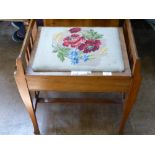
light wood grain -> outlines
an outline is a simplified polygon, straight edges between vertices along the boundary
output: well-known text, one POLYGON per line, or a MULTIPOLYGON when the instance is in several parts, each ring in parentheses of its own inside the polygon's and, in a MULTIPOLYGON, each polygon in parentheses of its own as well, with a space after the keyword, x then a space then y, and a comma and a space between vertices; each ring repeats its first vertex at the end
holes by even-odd
POLYGON ((14 74, 15 79, 17 86, 18 89, 24 104, 25 104, 25 106, 29 114, 34 127, 34 132, 35 134, 39 134, 40 133, 37 121, 36 116, 34 111, 32 102, 29 90, 28 91, 27 83, 25 78, 24 71, 23 69, 21 60, 17 58, 16 63, 17 69, 14 74))
POLYGON ((135 66, 132 82, 130 86, 129 92, 127 94, 125 98, 124 107, 123 113, 120 124, 119 130, 119 134, 122 134, 123 132, 124 127, 127 120, 134 104, 136 101, 136 100, 140 86, 142 78, 141 75, 141 65, 139 60, 137 60, 135 64, 135 66))
POLYGON ((136 62, 139 58, 138 55, 135 42, 133 34, 132 26, 131 25, 130 20, 125 20, 124 25, 124 35, 127 49, 128 55, 128 56, 130 63, 132 73, 133 73, 135 68, 136 62))
POLYGON ((67 92, 127 92, 129 88, 131 82, 131 78, 129 77, 116 77, 110 76, 112 77, 96 76, 28 76, 27 74, 26 78, 29 90, 38 90, 40 91, 47 90, 67 92))

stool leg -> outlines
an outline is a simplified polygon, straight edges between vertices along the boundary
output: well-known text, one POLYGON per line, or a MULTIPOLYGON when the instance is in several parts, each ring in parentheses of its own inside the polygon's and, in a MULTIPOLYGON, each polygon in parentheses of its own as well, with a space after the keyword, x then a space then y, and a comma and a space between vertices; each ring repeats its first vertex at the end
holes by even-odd
POLYGON ((130 89, 128 93, 125 97, 125 99, 123 113, 120 124, 119 130, 119 134, 123 134, 123 132, 126 122, 131 111, 134 103, 135 103, 139 88, 140 87, 141 77, 135 77, 137 78, 133 78, 133 81, 131 85, 130 89))
POLYGON ((30 92, 29 92, 25 78, 22 77, 24 76, 18 76, 18 74, 15 74, 15 79, 20 95, 22 99, 29 114, 34 128, 34 134, 40 134, 40 133, 38 125, 36 116, 34 110, 32 102, 30 95, 30 92))
POLYGON ((130 99, 131 95, 128 95, 125 100, 123 112, 123 117, 122 115, 121 120, 119 128, 119 134, 123 134, 123 131, 127 120, 130 112, 131 112, 133 104, 133 103, 130 102, 130 99))

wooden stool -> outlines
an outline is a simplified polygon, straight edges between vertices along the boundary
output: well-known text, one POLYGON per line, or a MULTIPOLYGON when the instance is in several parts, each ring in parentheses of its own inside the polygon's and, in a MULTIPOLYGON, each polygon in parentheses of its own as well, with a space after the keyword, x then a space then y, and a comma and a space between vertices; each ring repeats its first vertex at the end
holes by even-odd
MULTIPOLYGON (((133 105, 135 102, 141 80, 140 67, 140 61, 137 52, 132 30, 131 25, 129 20, 124 20, 123 27, 119 27, 119 20, 44 20, 45 27, 41 28, 38 28, 35 20, 31 20, 19 55, 16 60, 16 70, 14 74, 16 82, 19 92, 29 114, 33 124, 35 134, 40 134, 36 116, 37 103, 45 101, 44 99, 39 97, 39 92, 42 91, 75 92, 118 92, 124 94, 123 105, 124 107, 119 129, 119 134, 122 134, 126 122, 133 105), (35 92, 34 98, 31 92, 35 92), (69 26, 67 27, 61 27, 63 26, 69 26), (51 43, 49 42, 51 37, 51 43)), ((75 102, 103 102, 102 100, 92 99, 75 99, 75 102)), ((46 102, 67 102, 73 99, 46 99, 46 102)), ((110 100, 106 100, 107 103, 113 102, 110 100)))

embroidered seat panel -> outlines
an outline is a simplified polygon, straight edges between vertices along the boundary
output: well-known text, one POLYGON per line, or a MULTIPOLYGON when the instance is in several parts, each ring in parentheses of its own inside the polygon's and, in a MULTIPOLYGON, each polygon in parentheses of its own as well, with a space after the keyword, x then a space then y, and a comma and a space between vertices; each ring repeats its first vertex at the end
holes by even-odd
POLYGON ((44 72, 51 71, 95 71, 116 72, 122 72, 124 69, 124 65, 120 41, 119 36, 119 32, 118 28, 110 27, 71 27, 73 28, 67 27, 41 27, 40 37, 39 38, 38 43, 33 61, 32 66, 33 71, 40 71, 44 72))

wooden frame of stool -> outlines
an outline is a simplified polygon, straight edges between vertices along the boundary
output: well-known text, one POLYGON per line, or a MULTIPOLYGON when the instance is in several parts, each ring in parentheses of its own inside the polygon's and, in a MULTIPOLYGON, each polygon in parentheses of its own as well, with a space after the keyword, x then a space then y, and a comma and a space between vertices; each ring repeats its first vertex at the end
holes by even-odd
MULTIPOLYGON (((37 26, 35 20, 31 20, 20 52, 16 60, 16 69, 14 73, 15 80, 20 94, 23 101, 32 121, 35 135, 40 133, 36 116, 37 103, 42 102, 55 102, 69 103, 67 102, 75 103, 73 102, 81 103, 85 102, 100 103, 106 102, 107 103, 119 102, 115 100, 111 100, 91 99, 54 99, 44 99, 39 97, 39 91, 47 91, 70 92, 118 92, 124 95, 123 101, 123 112, 120 123, 119 130, 119 134, 122 134, 126 122, 133 105, 135 103, 141 80, 140 64, 140 60, 138 56, 135 43, 131 25, 130 20, 124 20, 122 23, 123 26, 119 28, 120 30, 120 37, 121 45, 123 53, 123 57, 125 65, 125 69, 124 72, 115 72, 110 76, 106 76, 99 72, 93 72, 88 75, 71 75, 71 72, 34 72, 31 68, 31 61, 34 56, 35 50, 36 52, 37 42, 39 37, 40 31, 37 26)), ((120 21, 118 20, 93 20, 87 19, 83 20, 75 19, 56 19, 52 20, 44 20, 44 25, 47 26, 108 26, 119 27, 120 21)))

